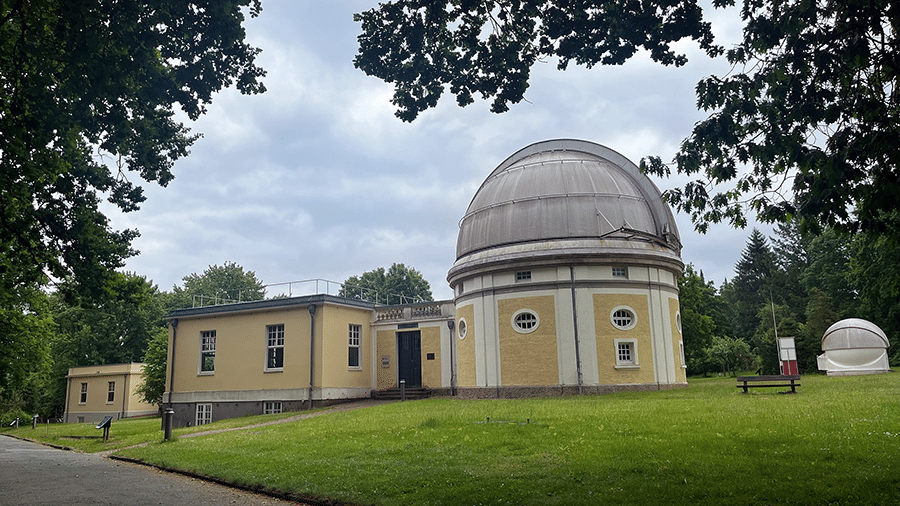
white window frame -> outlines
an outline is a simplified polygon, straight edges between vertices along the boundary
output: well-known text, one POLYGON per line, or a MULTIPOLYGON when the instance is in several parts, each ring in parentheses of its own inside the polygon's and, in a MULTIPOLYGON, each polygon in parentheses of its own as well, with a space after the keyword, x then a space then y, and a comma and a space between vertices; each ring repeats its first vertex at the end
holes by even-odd
POLYGON ((633 329, 636 325, 638 320, 636 311, 632 308, 624 305, 620 305, 613 308, 610 312, 610 323, 617 329, 625 331, 633 329), (619 320, 623 317, 616 314, 621 311, 625 311, 631 314, 630 322, 626 325, 620 325, 619 320))
POLYGON ((362 368, 361 363, 361 343, 362 325, 356 324, 348 324, 348 368, 354 370, 358 370, 362 368), (356 366, 351 363, 353 349, 356 353, 356 366))
POLYGON ((108 386, 107 399, 106 404, 111 404, 115 402, 115 381, 110 381, 108 382, 108 386))
POLYGON ((468 326, 465 318, 461 317, 457 324, 457 335, 460 340, 464 340, 467 336, 468 326))
POLYGON ((537 330, 540 325, 540 317, 536 311, 529 309, 521 309, 515 312, 514 312, 511 318, 510 323, 512 327, 517 333, 524 334, 530 334, 537 330), (526 319, 532 321, 529 317, 533 317, 533 323, 529 326, 521 326, 520 323, 526 319))
POLYGON ((676 311, 675 320, 676 318, 676 328, 679 333, 679 334, 683 334, 682 325, 682 319, 680 311, 676 311))
POLYGON ((216 330, 200 331, 200 349, 198 367, 198 374, 203 375, 213 375, 215 372, 216 339, 216 330), (208 356, 212 358, 212 368, 209 370, 204 370, 205 358, 208 356))
POLYGON ((263 404, 263 414, 278 414, 283 412, 283 403, 280 401, 265 401, 263 404))
POLYGON ((616 266, 611 267, 612 277, 617 278, 629 279, 629 272, 628 267, 616 266))
POLYGON ((80 391, 79 404, 82 405, 86 404, 87 400, 88 388, 88 383, 84 382, 82 382, 80 387, 80 391))
POLYGON ((284 324, 274 324, 266 326, 266 346, 265 371, 269 372, 278 371, 283 371, 284 361, 284 345, 285 339, 284 324), (281 353, 280 357, 281 361, 281 365, 272 365, 272 360, 277 359, 279 349, 281 353))
POLYGON ((617 369, 628 369, 639 368, 637 339, 631 338, 616 338, 614 341, 614 350, 617 369), (627 358, 623 359, 621 351, 622 347, 628 347, 629 351, 630 359, 627 358))
POLYGON ((196 426, 208 424, 212 422, 212 403, 197 403, 196 408, 195 424, 196 426))
POLYGON ((679 349, 681 361, 681 364, 682 368, 686 369, 687 368, 685 355, 684 345, 683 340, 679 340, 679 349))
POLYGON ((527 270, 525 271, 517 271, 515 274, 515 280, 517 283, 522 282, 527 282, 532 281, 532 271, 527 270))

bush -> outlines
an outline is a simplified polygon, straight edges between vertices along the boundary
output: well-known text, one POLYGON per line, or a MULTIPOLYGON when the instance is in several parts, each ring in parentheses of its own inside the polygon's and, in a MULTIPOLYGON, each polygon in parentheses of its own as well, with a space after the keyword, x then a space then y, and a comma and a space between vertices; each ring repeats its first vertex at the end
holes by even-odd
POLYGON ((21 409, 12 409, 0 415, 0 424, 5 428, 9 427, 12 421, 17 418, 19 419, 19 425, 21 426, 26 424, 30 424, 32 416, 21 409))

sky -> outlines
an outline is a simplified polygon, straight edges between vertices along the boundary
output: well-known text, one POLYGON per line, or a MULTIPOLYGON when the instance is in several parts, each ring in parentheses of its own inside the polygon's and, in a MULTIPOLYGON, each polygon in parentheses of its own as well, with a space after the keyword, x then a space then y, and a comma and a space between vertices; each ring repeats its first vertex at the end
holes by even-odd
MULTIPOLYGON (((261 95, 243 96, 232 88, 216 95, 205 116, 194 122, 183 119, 191 130, 204 136, 193 145, 190 155, 176 162, 168 187, 144 183, 147 200, 137 212, 121 214, 111 207, 105 210, 114 229, 139 229, 141 236, 133 242, 140 254, 127 260, 124 269, 145 276, 166 291, 182 285, 182 277, 231 261, 252 272, 267 286, 267 295, 333 291, 322 284, 275 285, 292 281, 323 279, 337 282, 397 262, 419 270, 430 284, 436 300, 453 298, 445 277, 454 261, 458 225, 478 187, 497 165, 526 145, 555 138, 583 139, 605 145, 637 163, 650 154, 670 161, 694 124, 707 116, 696 109, 695 84, 709 74, 724 75, 730 69, 724 61, 708 59, 692 42, 678 43, 691 61, 681 68, 659 66, 643 53, 619 67, 598 66, 590 70, 573 65, 558 72, 554 61, 540 63, 533 69, 526 100, 498 116, 480 99, 464 109, 457 106, 452 95, 443 97, 438 107, 421 114, 412 124, 396 119, 391 103, 392 87, 352 66, 360 30, 352 14, 375 7, 378 2, 361 0, 265 0, 259 18, 247 18, 247 43, 263 50, 256 62, 268 72, 263 80, 268 91, 261 95)), ((681 258, 718 285, 730 278, 753 225, 771 236, 772 227, 753 223, 747 229, 734 230, 726 223, 711 226, 706 234, 696 233, 688 215, 675 214, 684 249, 681 258)), ((712 12, 717 41, 729 45, 735 41, 741 25, 736 11, 712 12)), ((651 178, 661 190, 683 185, 686 177, 674 175, 670 179, 651 178)))

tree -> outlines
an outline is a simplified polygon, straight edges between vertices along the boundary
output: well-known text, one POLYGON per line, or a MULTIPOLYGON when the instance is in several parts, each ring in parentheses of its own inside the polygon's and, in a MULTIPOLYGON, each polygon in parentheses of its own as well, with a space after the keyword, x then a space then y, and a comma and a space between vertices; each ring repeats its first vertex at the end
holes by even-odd
POLYGON ((136 230, 112 231, 98 204, 104 198, 125 212, 136 210, 144 199, 141 187, 131 181, 136 177, 165 186, 173 177, 172 164, 186 153, 197 137, 175 119, 175 103, 191 120, 199 118, 215 92, 234 84, 245 94, 265 91, 258 79, 265 73, 253 63, 259 50, 244 44, 243 6, 254 16, 260 12, 259 0, 188 1, 176 4, 167 1, 115 2, 100 0, 37 0, 4 2, 0 6, 0 238, 0 291, 7 293, 46 282, 48 275, 75 283, 84 291, 95 294, 132 253, 130 242, 137 234, 136 230))
POLYGON ((430 285, 420 272, 401 263, 394 263, 386 272, 383 266, 363 273, 360 277, 350 276, 342 285, 339 296, 374 302, 387 305, 392 304, 401 304, 411 302, 432 301, 433 297, 430 289, 430 285))
POLYGON ((872 234, 862 234, 854 238, 851 247, 850 278, 854 288, 859 294, 861 315, 879 326, 888 336, 890 343, 890 362, 892 366, 900 366, 900 268, 900 249, 891 241, 884 237, 876 237, 872 234))
POLYGON ((143 373, 143 381, 136 391, 143 401, 152 404, 161 404, 166 385, 166 377, 168 342, 169 335, 166 329, 160 328, 150 339, 143 361, 145 365, 143 373))
POLYGON ((716 291, 711 281, 707 283, 702 272, 696 273, 690 264, 686 266, 684 275, 678 280, 682 330, 687 370, 688 375, 693 375, 707 372, 703 366, 706 349, 710 347, 716 331, 715 322, 711 314, 717 304, 716 291))
POLYGON ((65 394, 65 378, 69 367, 137 362, 145 356, 149 340, 164 327, 163 317, 165 313, 164 296, 153 283, 144 277, 131 273, 115 273, 114 277, 102 293, 91 299, 65 297, 66 287, 64 283, 51 298, 53 319, 56 325, 54 334, 50 342, 53 361, 44 388, 51 393, 47 414, 60 413, 64 410, 65 394))
POLYGON ((227 260, 222 266, 211 265, 201 274, 192 273, 183 278, 183 287, 174 286, 171 298, 168 304, 169 309, 175 309, 206 305, 244 301, 260 300, 265 298, 265 286, 257 278, 254 271, 244 271, 243 267, 227 260))
POLYGON ((849 317, 857 313, 858 299, 849 279, 850 271, 850 237, 831 228, 826 228, 809 241, 809 264, 801 275, 801 281, 806 290, 810 292, 817 290, 829 296, 840 317, 849 317))
POLYGON ((713 336, 710 347, 704 350, 709 360, 721 366, 722 374, 733 373, 739 370, 745 370, 753 368, 755 362, 755 358, 752 354, 748 343, 739 339, 717 336, 713 336))
MULTIPOLYGON (((727 52, 713 42, 712 30, 696 0, 625 2, 613 0, 600 1, 493 0, 474 2, 455 0, 396 0, 355 16, 362 29, 355 66, 394 85, 398 117, 411 122, 419 112, 435 106, 446 87, 463 107, 473 102, 475 93, 492 100, 491 110, 500 114, 523 99, 532 66, 543 58, 559 58, 558 69, 565 69, 572 60, 578 65, 621 64, 642 48, 663 65, 687 63, 684 56, 673 52, 673 43, 694 38, 710 57, 724 56, 733 68, 725 77, 706 77, 696 87, 698 107, 711 115, 696 124, 670 165, 653 155, 642 161, 642 169, 667 176, 673 169, 696 178, 683 187, 667 191, 666 198, 675 207, 690 214, 698 230, 705 231, 709 224, 727 220, 738 228, 747 225, 746 212, 753 212, 764 222, 784 221, 797 216, 803 229, 815 230, 822 224, 849 230, 872 230, 900 241, 900 213, 894 211, 896 195, 900 194, 900 152, 895 148, 900 132, 900 42, 900 4, 885 0, 788 0, 782 1, 742 0, 743 40, 727 52)), ((714 8, 733 7, 736 0, 715 0, 714 8)))
POLYGON ((735 267, 736 274, 732 284, 733 290, 730 294, 729 306, 732 319, 732 328, 737 338, 744 340, 748 340, 754 335, 760 322, 759 313, 761 307, 766 306, 770 298, 770 280, 773 269, 773 257, 765 238, 759 230, 754 229, 735 267))
POLYGON ((21 390, 33 373, 46 367, 51 360, 49 343, 53 334, 53 320, 48 311, 49 301, 47 295, 38 289, 21 290, 15 302, 8 300, 9 294, 0 293, 0 300, 5 299, 0 306, 0 359, 0 413, 12 407, 25 408, 17 402, 15 406, 4 406, 12 398, 20 399, 21 390))

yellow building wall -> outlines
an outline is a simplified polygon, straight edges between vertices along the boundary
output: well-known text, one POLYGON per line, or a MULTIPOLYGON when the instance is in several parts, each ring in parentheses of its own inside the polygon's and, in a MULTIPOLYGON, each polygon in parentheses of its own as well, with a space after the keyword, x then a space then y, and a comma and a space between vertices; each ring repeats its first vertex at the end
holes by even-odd
POLYGON ((680 342, 684 340, 682 334, 678 329, 677 320, 677 316, 680 310, 680 304, 678 298, 672 297, 669 300, 669 311, 671 331, 673 338, 673 352, 675 368, 675 376, 676 382, 686 382, 686 370, 683 363, 680 342))
POLYGON ((597 351, 598 375, 599 384, 622 384, 655 383, 648 296, 643 294, 593 294, 597 351), (640 367, 635 369, 616 369, 616 338, 624 338, 635 339, 637 344, 637 360, 640 367), (621 305, 628 306, 634 310, 637 320, 636 326, 629 330, 622 330, 614 327, 609 316, 614 308, 621 305))
POLYGON ((478 386, 476 376, 476 360, 477 360, 475 343, 476 339, 475 332, 474 306, 470 304, 456 308, 456 321, 453 333, 453 337, 456 341, 457 375, 457 384, 461 387, 474 387, 478 386), (461 318, 466 320, 467 331, 464 339, 459 339, 459 335, 458 331, 461 318))
MULTIPOLYGON (((172 334, 176 332, 174 356, 175 379, 172 391, 179 393, 183 392, 306 388, 309 383, 309 356, 310 318, 307 308, 303 306, 281 310, 195 318, 180 318, 176 329, 170 326, 169 368, 173 367, 172 334), (266 325, 284 324, 285 337, 284 350, 284 366, 281 372, 266 372, 266 325), (215 373, 199 373, 200 332, 215 329, 216 336, 215 373)), ((322 319, 317 315, 317 342, 321 343, 322 319)), ((317 360, 321 361, 322 351, 320 345, 317 360)))
POLYGON ((498 301, 498 316, 500 359, 500 374, 502 385, 509 386, 554 385, 559 383, 555 304, 554 295, 503 299, 498 301), (530 309, 538 315, 539 321, 537 329, 530 333, 520 333, 513 329, 512 317, 519 309, 530 309))
POLYGON ((370 326, 371 310, 337 306, 323 306, 316 315, 317 323, 321 322, 321 329, 323 340, 316 338, 316 345, 324 341, 317 356, 318 360, 314 367, 317 387, 363 388, 370 387, 371 377, 371 349, 370 326), (348 364, 349 354, 349 327, 352 324, 360 326, 360 366, 351 368, 348 364))
POLYGON ((396 379, 397 375, 396 370, 397 353, 396 346, 396 330, 378 330, 376 333, 376 363, 377 371, 376 375, 377 389, 380 390, 396 387, 396 379), (384 356, 388 357, 388 367, 382 367, 382 360, 384 356))
POLYGON ((426 388, 440 388, 442 385, 441 370, 441 347, 440 336, 441 328, 437 326, 419 328, 421 344, 422 386, 426 388), (426 356, 430 353, 434 354, 434 360, 428 360, 426 356))
POLYGON ((143 380, 141 364, 114 364, 71 368, 67 380, 67 400, 66 411, 69 422, 75 422, 79 414, 90 414, 103 413, 110 415, 136 416, 156 412, 158 406, 141 401, 136 391, 143 380), (81 383, 87 383, 88 387, 86 403, 80 403, 81 383), (113 402, 108 402, 109 382, 115 382, 113 402))

